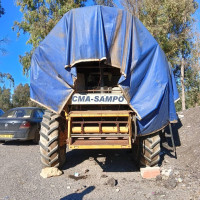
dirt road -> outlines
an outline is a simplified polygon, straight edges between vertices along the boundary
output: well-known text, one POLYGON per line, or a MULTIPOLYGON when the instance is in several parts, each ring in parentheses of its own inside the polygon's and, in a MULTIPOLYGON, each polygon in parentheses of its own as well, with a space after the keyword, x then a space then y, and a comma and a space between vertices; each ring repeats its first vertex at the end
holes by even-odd
POLYGON ((41 168, 39 150, 39 146, 31 143, 33 142, 12 142, 0 143, 0 200, 74 200, 94 200, 107 199, 119 200, 132 200, 157 199, 200 200, 200 160, 199 156, 200 144, 200 107, 191 109, 179 114, 181 122, 174 127, 176 139, 177 151, 177 160, 167 151, 163 149, 161 153, 162 162, 161 163, 161 168, 165 173, 155 179, 150 180, 142 179, 138 170, 134 164, 130 152, 126 150, 75 150, 67 152, 67 162, 64 167, 62 176, 46 179, 40 177, 41 168), (82 179, 76 180, 69 178, 77 172, 82 179), (176 129, 178 129, 178 136, 176 129))

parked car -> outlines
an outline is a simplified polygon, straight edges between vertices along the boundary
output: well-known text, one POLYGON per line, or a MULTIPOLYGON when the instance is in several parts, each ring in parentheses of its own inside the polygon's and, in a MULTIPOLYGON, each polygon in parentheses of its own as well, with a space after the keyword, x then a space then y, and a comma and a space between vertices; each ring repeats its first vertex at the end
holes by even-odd
POLYGON ((11 109, 3 114, 0 118, 0 140, 6 140, 4 141, 11 140, 32 140, 36 143, 40 142, 39 141, 39 137, 40 123, 41 123, 44 112, 44 110, 40 108, 34 107, 22 107, 18 108, 15 108, 11 109))
POLYGON ((1 117, 4 113, 4 112, 1 108, 0 110, 0 115, 1 117))

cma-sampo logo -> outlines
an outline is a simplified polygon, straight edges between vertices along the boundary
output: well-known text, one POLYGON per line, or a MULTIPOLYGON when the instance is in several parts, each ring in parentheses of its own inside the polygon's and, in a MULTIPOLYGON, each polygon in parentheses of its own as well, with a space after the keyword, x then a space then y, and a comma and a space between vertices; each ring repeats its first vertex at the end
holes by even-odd
POLYGON ((125 98, 122 96, 113 95, 111 96, 101 96, 97 95, 93 96, 85 95, 73 95, 72 100, 73 103, 92 103, 90 102, 99 103, 108 103, 117 102, 121 103, 125 101, 125 98))

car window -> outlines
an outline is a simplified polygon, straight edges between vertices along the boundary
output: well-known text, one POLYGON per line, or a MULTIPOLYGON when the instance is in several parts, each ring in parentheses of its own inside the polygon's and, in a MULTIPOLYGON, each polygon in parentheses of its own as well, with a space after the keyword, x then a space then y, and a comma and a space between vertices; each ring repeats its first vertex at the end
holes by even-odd
POLYGON ((43 110, 35 110, 33 114, 33 117, 36 118, 42 118, 44 113, 43 110))
POLYGON ((11 110, 7 111, 3 116, 2 114, 2 117, 13 118, 26 118, 31 116, 32 110, 30 109, 20 109, 18 110, 11 110))
POLYGON ((14 110, 6 112, 3 116, 2 114, 2 117, 9 117, 9 118, 14 116, 16 112, 16 110, 14 110))

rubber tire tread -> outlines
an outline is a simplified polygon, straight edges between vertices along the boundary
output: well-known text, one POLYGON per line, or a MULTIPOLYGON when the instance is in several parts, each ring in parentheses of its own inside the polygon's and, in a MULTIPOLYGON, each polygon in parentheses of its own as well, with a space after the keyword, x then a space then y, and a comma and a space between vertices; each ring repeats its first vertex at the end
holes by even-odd
POLYGON ((60 148, 59 145, 59 132, 60 134, 59 125, 59 120, 60 116, 48 110, 46 110, 44 114, 43 119, 41 124, 40 135, 40 143, 39 141, 40 147, 41 161, 44 166, 51 167, 56 167, 61 168, 64 163, 65 163, 66 157, 66 144, 64 147, 60 148))
POLYGON ((160 153, 161 149, 160 144, 161 139, 160 138, 159 132, 143 137, 140 138, 140 166, 145 166, 145 167, 149 166, 151 167, 155 166, 159 163, 160 159, 160 153))

